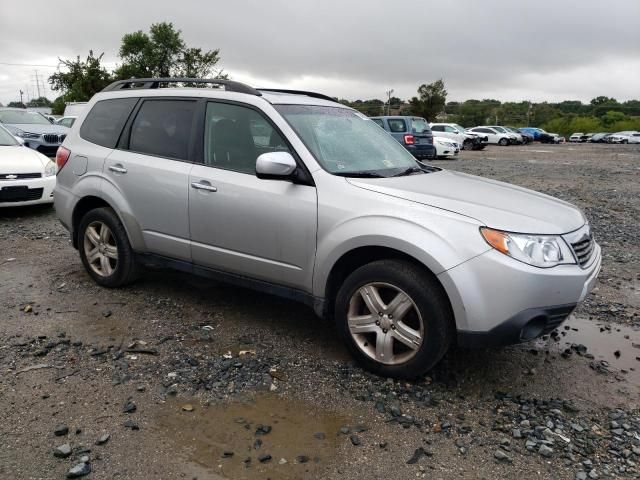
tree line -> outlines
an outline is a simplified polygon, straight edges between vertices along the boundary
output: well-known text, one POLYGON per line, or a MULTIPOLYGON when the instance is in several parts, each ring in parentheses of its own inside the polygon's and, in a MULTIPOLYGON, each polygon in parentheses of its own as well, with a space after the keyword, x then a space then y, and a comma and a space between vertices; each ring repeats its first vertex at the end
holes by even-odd
POLYGON ((421 116, 432 122, 440 121, 459 124, 466 127, 481 125, 502 125, 518 127, 530 126, 543 128, 548 131, 565 135, 569 135, 574 132, 588 133, 605 131, 612 132, 627 130, 640 130, 640 100, 631 100, 619 103, 615 98, 603 96, 596 97, 587 104, 577 100, 568 100, 556 103, 546 102, 535 103, 527 101, 515 102, 503 102, 493 99, 472 99, 462 102, 446 101, 447 93, 443 80, 441 79, 429 84, 422 84, 417 91, 418 95, 406 101, 393 97, 387 102, 378 99, 349 101, 344 99, 340 102, 371 116, 393 114, 401 114, 421 116))

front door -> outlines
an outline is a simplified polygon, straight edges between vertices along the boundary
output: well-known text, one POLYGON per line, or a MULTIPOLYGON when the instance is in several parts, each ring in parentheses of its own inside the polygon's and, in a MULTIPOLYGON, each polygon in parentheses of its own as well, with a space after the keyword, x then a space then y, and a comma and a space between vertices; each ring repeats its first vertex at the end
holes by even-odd
POLYGON ((289 151, 295 156, 287 142, 263 113, 247 105, 219 102, 209 102, 206 109, 204 129, 204 145, 202 163, 194 166, 190 174, 189 213, 193 263, 252 278, 310 291, 316 247, 317 199, 315 187, 295 184, 285 180, 260 180, 255 175, 256 158, 262 153, 273 151, 289 151))

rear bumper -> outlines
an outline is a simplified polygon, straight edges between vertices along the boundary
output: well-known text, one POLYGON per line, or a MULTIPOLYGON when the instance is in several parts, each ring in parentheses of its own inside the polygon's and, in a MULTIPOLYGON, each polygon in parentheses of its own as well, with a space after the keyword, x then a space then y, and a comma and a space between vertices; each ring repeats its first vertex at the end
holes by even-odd
POLYGON ((405 145, 405 147, 409 152, 413 154, 413 156, 419 159, 433 159, 436 155, 436 149, 434 145, 430 144, 424 144, 420 145, 405 145))
POLYGON ((457 345, 464 348, 480 348, 502 346, 529 341, 549 333, 561 325, 577 306, 577 304, 563 305, 528 309, 520 312, 487 332, 457 331, 457 345))

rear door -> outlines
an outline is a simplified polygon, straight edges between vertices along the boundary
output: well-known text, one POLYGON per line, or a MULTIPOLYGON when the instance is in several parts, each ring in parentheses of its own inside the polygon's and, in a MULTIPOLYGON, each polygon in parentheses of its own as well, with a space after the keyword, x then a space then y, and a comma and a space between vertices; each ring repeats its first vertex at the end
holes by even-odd
POLYGON ((104 169, 105 179, 113 184, 125 198, 134 221, 138 223, 148 252, 183 260, 190 261, 188 205, 189 185, 189 175, 192 165, 190 158, 190 149, 194 136, 194 119, 198 101, 191 99, 153 97, 142 100, 126 126, 117 148, 107 158, 104 169))
POLYGON ((256 159, 262 153, 287 150, 295 156, 293 150, 272 122, 259 110, 248 105, 219 101, 209 101, 206 108, 200 163, 193 166, 189 182, 189 214, 193 262, 213 269, 310 291, 316 245, 317 209, 316 190, 314 186, 297 184, 283 180, 259 180, 255 174, 256 159))

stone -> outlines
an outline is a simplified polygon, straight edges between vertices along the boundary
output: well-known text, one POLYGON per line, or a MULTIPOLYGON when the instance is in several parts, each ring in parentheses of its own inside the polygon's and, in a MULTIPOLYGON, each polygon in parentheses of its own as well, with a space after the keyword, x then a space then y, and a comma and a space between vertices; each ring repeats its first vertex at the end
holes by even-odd
POLYGON ((309 457, 306 455, 298 455, 296 458, 296 462, 302 464, 306 463, 309 461, 309 457))
POLYGON ((67 474, 67 478, 73 479, 74 478, 79 478, 87 475, 91 472, 91 468, 90 464, 82 462, 78 464, 71 468, 67 474))
POLYGON ((132 413, 136 411, 137 410, 137 406, 136 405, 133 401, 130 400, 126 402, 123 408, 123 412, 126 413, 132 413))
POLYGON ((261 463, 265 463, 271 461, 272 457, 270 454, 263 454, 259 456, 258 457, 258 461, 261 463))
POLYGON ((59 436, 63 436, 68 434, 69 430, 68 426, 64 425, 65 424, 61 424, 57 426, 56 427, 54 431, 54 435, 59 436))
POLYGON ((494 452, 494 458, 500 462, 508 463, 512 463, 513 461, 503 450, 499 449, 494 452))
POLYGON ((67 443, 56 447, 56 448, 53 453, 55 457, 60 458, 66 458, 70 456, 72 452, 71 446, 67 443))
POLYGON ((97 445, 103 445, 108 442, 109 438, 110 440, 110 435, 109 433, 105 433, 100 437, 98 439, 95 443, 97 445))
POLYGON ((538 451, 538 453, 542 456, 547 458, 551 457, 553 453, 553 449, 544 444, 542 445, 541 445, 538 451))
POLYGON ((356 435, 354 434, 349 437, 352 444, 352 445, 357 446, 361 445, 361 441, 359 437, 356 435))

